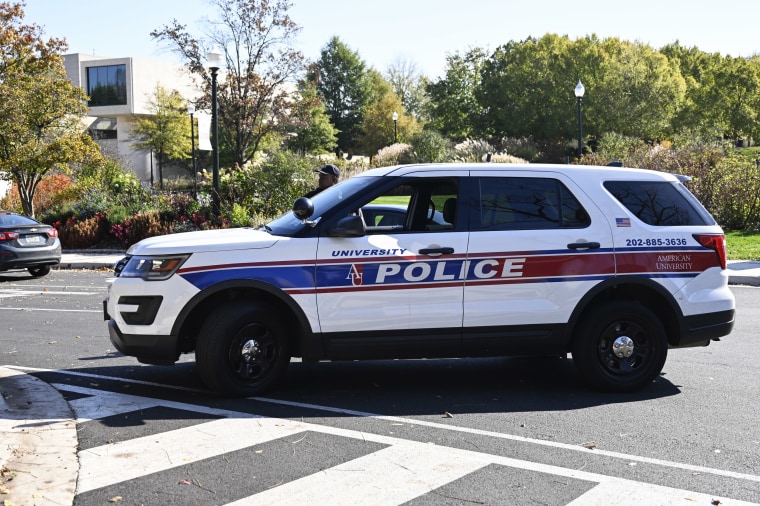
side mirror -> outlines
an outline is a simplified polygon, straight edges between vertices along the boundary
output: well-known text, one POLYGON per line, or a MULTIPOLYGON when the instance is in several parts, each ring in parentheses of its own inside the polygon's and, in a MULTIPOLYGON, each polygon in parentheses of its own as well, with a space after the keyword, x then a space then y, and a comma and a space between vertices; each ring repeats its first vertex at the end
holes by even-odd
POLYGON ((359 215, 352 215, 340 219, 337 224, 328 231, 326 235, 330 237, 361 237, 367 234, 363 218, 359 215))
POLYGON ((300 220, 306 220, 311 217, 314 211, 314 206, 310 199, 306 197, 300 197, 293 203, 292 211, 296 218, 300 220))

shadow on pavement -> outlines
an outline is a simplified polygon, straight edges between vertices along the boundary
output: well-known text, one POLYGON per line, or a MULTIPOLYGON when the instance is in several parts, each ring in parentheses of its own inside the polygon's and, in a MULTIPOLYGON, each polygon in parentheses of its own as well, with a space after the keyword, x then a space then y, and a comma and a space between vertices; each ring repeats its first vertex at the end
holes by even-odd
POLYGON ((572 360, 557 358, 490 358, 484 359, 456 359, 335 362, 308 364, 292 362, 283 385, 258 399, 236 399, 221 397, 206 389, 197 374, 193 362, 180 363, 172 367, 142 365, 80 368, 70 370, 74 375, 66 375, 67 371, 34 373, 49 383, 64 383, 83 387, 257 414, 285 418, 345 416, 351 411, 389 416, 411 416, 440 415, 445 412, 464 414, 483 413, 556 412, 606 405, 633 403, 677 395, 681 390, 662 375, 649 386, 639 392, 624 394, 603 393, 590 390, 578 382, 572 360), (337 408, 331 411, 321 410, 318 406, 337 408))

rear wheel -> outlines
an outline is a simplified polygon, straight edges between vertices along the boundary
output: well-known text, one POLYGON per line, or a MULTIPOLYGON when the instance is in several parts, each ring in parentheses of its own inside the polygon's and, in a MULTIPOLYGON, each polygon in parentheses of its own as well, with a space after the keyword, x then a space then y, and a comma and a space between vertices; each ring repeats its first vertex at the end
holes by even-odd
POLYGON ((41 277, 47 275, 51 270, 50 266, 45 265, 43 266, 36 266, 27 268, 28 272, 34 277, 41 277))
POLYGON ((276 312, 270 308, 248 301, 239 301, 219 308, 208 317, 200 329, 196 349, 196 363, 200 376, 206 385, 220 393, 233 396, 248 396, 260 394, 278 383, 286 371, 290 358, 285 328, 276 312))
POLYGON ((633 301, 614 301, 605 304, 585 316, 575 335, 573 342, 572 353, 574 362, 582 379, 592 387, 606 391, 628 392, 638 390, 653 381, 660 373, 666 360, 668 346, 666 332, 659 318, 649 309, 633 301))

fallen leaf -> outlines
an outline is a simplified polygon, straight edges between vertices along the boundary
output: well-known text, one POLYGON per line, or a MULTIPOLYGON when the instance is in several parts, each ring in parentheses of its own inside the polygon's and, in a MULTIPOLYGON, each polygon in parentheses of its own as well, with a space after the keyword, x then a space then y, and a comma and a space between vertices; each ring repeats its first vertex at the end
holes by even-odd
POLYGON ((716 499, 713 499, 711 502, 712 505, 717 505, 715 506, 722 504, 720 500, 716 499))
POLYGON ((114 503, 119 502, 123 500, 123 497, 121 496, 115 496, 110 499, 109 498, 109 502, 114 503))
POLYGON ((8 488, 4 486, 0 486, 0 494, 6 495, 11 493, 11 489, 8 488))
POLYGON ((598 446, 593 442, 586 442, 588 443, 583 443, 582 446, 588 449, 594 449, 598 446))

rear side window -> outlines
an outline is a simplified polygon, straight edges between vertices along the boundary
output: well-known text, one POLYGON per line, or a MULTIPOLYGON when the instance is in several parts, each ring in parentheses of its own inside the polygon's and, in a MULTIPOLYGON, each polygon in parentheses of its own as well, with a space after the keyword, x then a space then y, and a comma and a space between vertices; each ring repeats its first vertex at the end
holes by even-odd
POLYGON ((715 221, 693 195, 680 182, 654 181, 606 181, 603 186, 633 214, 644 223, 655 226, 679 226, 714 225, 715 221))
POLYGON ((575 197, 561 181, 551 178, 505 177, 503 178, 480 178, 479 183, 480 199, 478 203, 479 209, 473 213, 473 221, 479 219, 479 223, 474 222, 472 229, 489 230, 534 230, 568 228, 584 228, 590 224, 589 216, 575 197))

